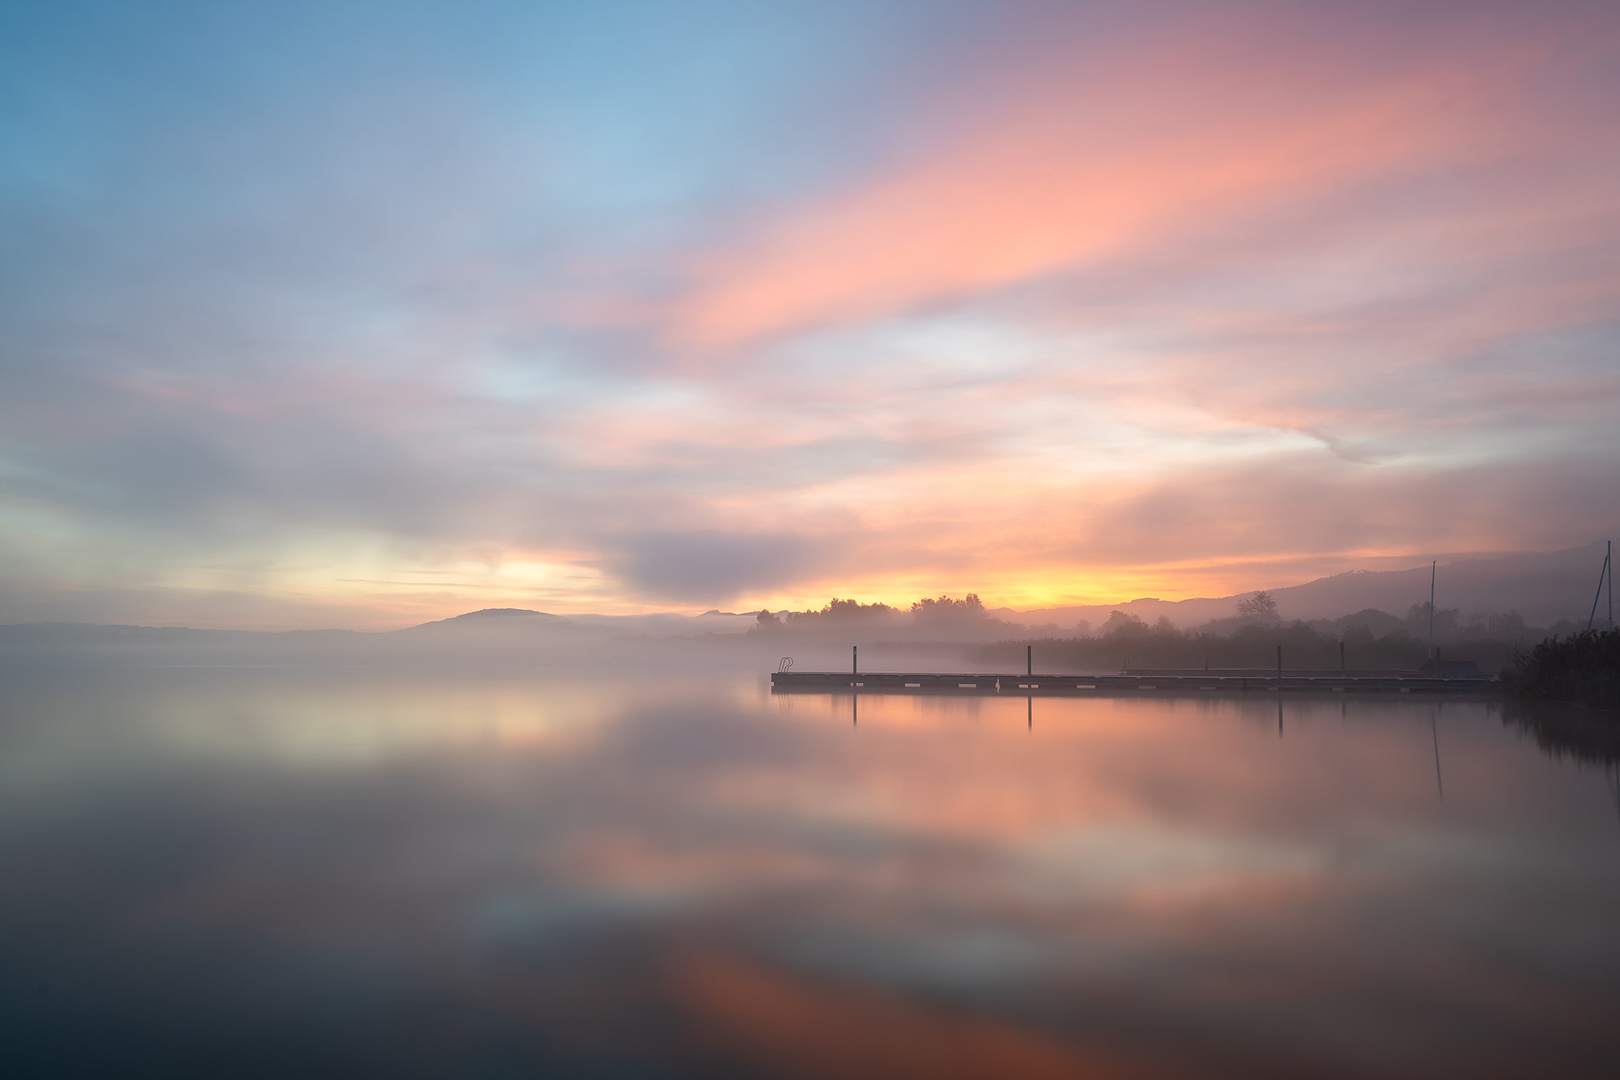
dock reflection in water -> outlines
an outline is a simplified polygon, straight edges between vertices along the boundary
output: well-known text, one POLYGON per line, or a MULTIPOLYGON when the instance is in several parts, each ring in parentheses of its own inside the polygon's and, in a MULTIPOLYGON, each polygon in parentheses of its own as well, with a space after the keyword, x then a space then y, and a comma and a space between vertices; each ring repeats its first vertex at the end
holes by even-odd
POLYGON ((9 686, 0 736, 0 1069, 7 1075, 730 1075, 807 1076, 1606 1075, 1620 1045, 1620 828, 1609 766, 1544 750, 1493 703, 1351 699, 919 697, 831 694, 773 695, 752 676, 724 684, 388 680, 374 676, 167 671, 9 686))

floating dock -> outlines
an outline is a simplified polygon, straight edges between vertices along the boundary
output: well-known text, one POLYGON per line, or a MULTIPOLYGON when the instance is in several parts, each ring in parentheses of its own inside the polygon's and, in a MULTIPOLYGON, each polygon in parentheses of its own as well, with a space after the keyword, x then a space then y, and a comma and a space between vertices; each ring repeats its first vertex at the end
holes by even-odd
POLYGON ((779 671, 772 673, 772 692, 824 693, 846 691, 918 692, 1002 695, 1055 695, 1078 696, 1101 693, 1142 692, 1194 695, 1213 693, 1302 692, 1332 693, 1443 694, 1478 696, 1500 695, 1501 681, 1488 678, 1451 678, 1399 675, 1308 675, 1126 674, 1106 675, 799 672, 779 671))

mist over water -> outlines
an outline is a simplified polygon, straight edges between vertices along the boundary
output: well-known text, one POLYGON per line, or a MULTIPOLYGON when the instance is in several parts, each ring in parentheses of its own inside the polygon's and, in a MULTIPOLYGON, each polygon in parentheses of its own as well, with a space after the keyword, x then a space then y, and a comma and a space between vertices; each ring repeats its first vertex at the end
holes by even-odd
POLYGON ((1620 3, 1568 0, 1415 3, 825 0, 204 3, 0 3, 0 1078, 835 1077, 1610 1077, 1620 1053, 1620 640, 1612 609, 1620 477, 1620 3))
POLYGON ((7 1075, 350 1075, 781 1076, 1608 1075, 1620 1043, 1620 814, 1612 770, 1542 749, 1491 703, 1262 695, 1202 699, 773 694, 760 658, 725 652, 694 664, 699 642, 516 666, 39 662, 7 669, 0 734, 0 1062, 7 1075))

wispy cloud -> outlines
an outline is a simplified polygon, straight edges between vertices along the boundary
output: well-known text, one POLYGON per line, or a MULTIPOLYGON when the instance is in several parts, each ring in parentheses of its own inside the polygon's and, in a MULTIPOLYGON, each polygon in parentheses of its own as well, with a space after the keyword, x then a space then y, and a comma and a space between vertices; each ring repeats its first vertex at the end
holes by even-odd
POLYGON ((728 20, 706 6, 638 7, 635 15, 416 14, 317 33, 299 16, 186 30, 156 17, 154 53, 120 54, 116 12, 75 29, 42 12, 11 15, 7 155, 0 163, 0 338, 5 587, 30 613, 136 611, 164 595, 208 597, 209 619, 321 610, 384 621, 486 604, 491 590, 559 610, 806 603, 856 591, 876 599, 972 588, 998 603, 1256 588, 1365 554, 1568 546, 1614 526, 1620 278, 1619 18, 1604 4, 1326 7, 1277 3, 1208 8, 808 6, 728 20), (409 588, 427 570, 468 586, 409 588))

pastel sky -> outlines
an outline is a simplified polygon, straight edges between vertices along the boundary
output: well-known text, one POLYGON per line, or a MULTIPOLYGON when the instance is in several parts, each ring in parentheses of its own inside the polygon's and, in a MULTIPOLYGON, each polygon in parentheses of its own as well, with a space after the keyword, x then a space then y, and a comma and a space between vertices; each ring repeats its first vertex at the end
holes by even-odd
POLYGON ((391 627, 491 605, 606 612, 819 606, 833 594, 899 603, 949 590, 1016 607, 1230 593, 1457 552, 1561 549, 1620 532, 1620 12, 1609 3, 884 3, 6 3, 0 20, 0 618, 260 627, 391 627))

